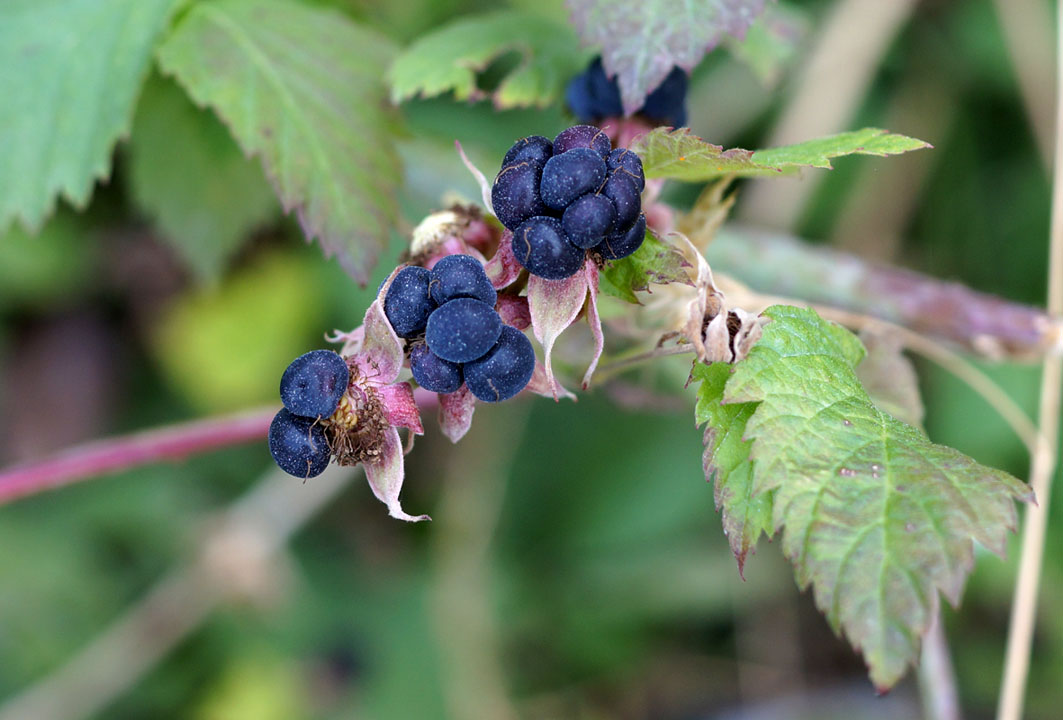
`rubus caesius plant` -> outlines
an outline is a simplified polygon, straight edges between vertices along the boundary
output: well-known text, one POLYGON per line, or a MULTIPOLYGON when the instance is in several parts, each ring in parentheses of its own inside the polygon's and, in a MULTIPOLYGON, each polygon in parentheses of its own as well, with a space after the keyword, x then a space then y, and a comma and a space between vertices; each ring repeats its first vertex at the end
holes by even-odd
MULTIPOLYGON (((72 50, 40 28, 56 22, 71 30, 129 20, 83 58, 83 81, 48 85, 51 69, 28 62, 26 85, 12 88, 19 113, 0 126, 8 156, 0 173, 0 224, 39 229, 60 196, 86 204, 95 180, 106 175, 113 144, 128 131, 142 84, 141 104, 171 102, 153 68, 221 121, 246 156, 258 159, 283 207, 359 284, 367 283, 400 220, 394 191, 402 169, 393 103, 450 92, 459 100, 489 95, 500 109, 564 102, 578 123, 550 138, 551 128, 518 139, 484 176, 458 147, 450 162, 464 162, 480 183, 481 202, 450 201, 408 231, 401 263, 388 272, 356 328, 328 335, 336 350, 310 348, 278 373, 283 407, 266 422, 213 444, 262 437, 280 468, 310 484, 331 462, 363 466, 369 485, 394 518, 418 522, 400 504, 405 455, 425 430, 422 411, 436 411, 443 434, 458 443, 473 424, 476 403, 515 402, 531 392, 563 402, 630 367, 680 353, 690 357, 688 387, 705 450, 701 462, 740 575, 761 536, 773 537, 831 626, 863 656, 876 690, 888 691, 919 658, 923 641, 939 618, 941 596, 958 607, 978 545, 1003 556, 1019 503, 1037 500, 1031 486, 927 438, 913 374, 902 349, 947 356, 942 343, 984 355, 1037 357, 1060 352, 1059 318, 904 271, 859 266, 870 300, 831 303, 831 283, 850 258, 799 250, 797 262, 817 265, 827 279, 796 298, 782 288, 754 290, 710 266, 711 251, 745 177, 788 177, 852 154, 887 156, 928 148, 928 143, 872 127, 753 152, 716 146, 686 129, 688 75, 710 48, 742 38, 766 3, 569 0, 573 30, 537 15, 507 10, 466 18, 431 31, 401 52, 383 35, 336 12, 293 0, 228 0, 196 2, 111 0, 95 4, 65 0, 45 6, 18 2, 0 10, 0 61, 13 61, 38 42, 53 63, 73 62, 72 50), (46 118, 72 110, 99 120, 62 136, 65 155, 45 151, 61 137, 39 130, 46 118), (481 89, 474 74, 514 47, 524 58, 489 91, 481 89), (707 184, 690 211, 672 207, 661 194, 667 181, 707 184), (586 319, 592 342, 555 353, 562 332, 586 319), (106 82, 107 102, 95 91, 106 82)), ((29 466, 0 474, 0 500, 129 462, 119 459, 91 470, 29 466)), ((167 231, 191 248, 194 234, 159 179, 142 181, 141 202, 167 231)), ((219 262, 261 215, 252 182, 231 232, 193 262, 219 262)), ((752 265, 756 252, 787 252, 756 236, 720 239, 752 265)), ((152 173, 137 156, 152 122, 140 119, 133 132, 133 173, 152 173)), ((246 169, 236 157, 223 179, 242 184, 246 169)), ((211 443, 192 440, 178 452, 192 452, 211 443)))

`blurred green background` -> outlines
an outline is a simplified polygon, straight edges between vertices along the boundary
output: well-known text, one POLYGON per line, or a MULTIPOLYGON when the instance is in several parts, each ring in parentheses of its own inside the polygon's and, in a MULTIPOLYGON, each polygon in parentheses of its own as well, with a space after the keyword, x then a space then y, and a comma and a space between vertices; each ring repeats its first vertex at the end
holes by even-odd
MULTIPOLYGON (((263 720, 295 718, 905 718, 919 715, 914 678, 876 699, 859 658, 829 630, 776 548, 763 542, 739 578, 701 470, 701 432, 695 428, 683 360, 631 375, 574 403, 527 398, 501 407, 479 406, 470 436, 452 447, 426 412, 427 433, 407 460, 405 509, 434 515, 434 523, 412 526, 390 520, 359 477, 303 528, 250 592, 223 603, 130 689, 119 693, 98 717, 263 720), (655 388, 648 400, 632 388, 655 388)), ((30 460, 76 442, 275 401, 277 378, 291 358, 322 343, 323 332, 356 326, 371 296, 309 245, 219 124, 177 93, 171 81, 151 78, 130 139, 117 148, 115 174, 81 214, 63 207, 36 238, 14 229, 0 240, 0 464, 30 460), (179 161, 186 173, 225 160, 216 202, 247 209, 217 257, 177 253, 138 185, 138 176, 179 161), (151 135, 183 113, 196 128, 199 152, 161 154, 151 135)), ((1033 127, 1045 109, 1025 101, 1001 22, 1015 6, 986 0, 866 3, 842 2, 783 3, 807 30, 773 82, 762 82, 737 53, 720 49, 707 56, 693 75, 689 110, 693 132, 726 146, 761 147, 773 142, 802 95, 802 69, 816 55, 843 76, 863 61, 867 72, 842 99, 829 84, 803 120, 813 135, 872 125, 928 140, 936 149, 896 158, 842 158, 832 172, 766 187, 741 183, 735 217, 951 279, 1021 302, 1044 303, 1050 176, 1033 127), (851 14, 844 44, 823 44, 820 33, 844 11, 851 14), (862 61, 858 49, 882 48, 862 61)), ((195 552, 218 513, 272 471, 265 442, 100 479, 0 508, 0 702, 47 676, 195 552)), ((403 104, 404 220, 369 288, 387 274, 413 225, 453 190, 474 201, 480 193, 452 150, 455 137, 488 173, 514 139, 527 134, 552 135, 571 122, 563 109, 504 111, 443 97, 403 104)), ((944 610, 966 717, 991 718, 995 709, 1018 543, 1013 541, 1007 562, 981 554, 960 610, 944 610)), ((1022 445, 976 394, 939 368, 919 362, 930 437, 1025 478, 1028 462, 1022 445)), ((1029 718, 1057 718, 1063 698, 1063 493, 1055 493, 1027 708, 1029 718)), ((321 0, 405 43, 453 16, 496 7, 488 2, 321 0)), ((1037 368, 983 365, 1031 415, 1036 412, 1037 368)), ((1033 79, 1053 76, 1050 28, 1044 41, 1028 38, 1033 79)), ((693 202, 697 188, 674 187, 667 196, 680 207, 693 202)), ((563 18, 557 1, 511 3, 563 18)), ((1051 105, 1052 87, 1033 85, 1034 96, 1051 105)), ((191 207, 178 220, 198 222, 191 207)))

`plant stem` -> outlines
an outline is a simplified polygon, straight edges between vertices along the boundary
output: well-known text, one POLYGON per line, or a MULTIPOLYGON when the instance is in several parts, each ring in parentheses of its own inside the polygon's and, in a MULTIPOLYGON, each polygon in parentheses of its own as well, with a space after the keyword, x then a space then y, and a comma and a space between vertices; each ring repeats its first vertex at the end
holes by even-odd
POLYGON ((936 612, 926 636, 924 637, 918 675, 920 694, 922 700, 924 716, 927 720, 961 720, 962 716, 958 695, 955 675, 944 630, 940 606, 936 612))
MULTIPOLYGON (((1051 484, 1057 461, 1063 367, 1063 357, 1056 353, 1045 358, 1041 383, 1039 416, 1040 442, 1031 462, 1030 483, 1039 503, 1026 508, 1019 570, 1012 608, 1001 692, 997 716, 999 720, 1019 720, 1022 715, 1026 688, 1049 509, 1051 484)), ((1057 317, 1063 315, 1063 2, 1057 4, 1057 52, 1055 149, 1050 247, 1048 271, 1048 312, 1057 317)))
POLYGON ((434 630, 443 659, 444 693, 452 717, 467 720, 514 720, 520 716, 510 699, 495 609, 491 542, 500 518, 510 468, 531 409, 530 403, 520 402, 478 410, 491 416, 475 424, 460 444, 448 447, 443 457, 440 500, 434 513, 430 604, 434 630))
POLYGON ((264 438, 277 408, 271 407, 183 423, 152 430, 71 447, 43 460, 14 466, 0 471, 0 505, 46 490, 61 487, 97 476, 163 460, 179 460, 198 453, 264 438))
POLYGON ((726 273, 759 292, 785 296, 879 318, 991 360, 1037 362, 1063 347, 1063 323, 1060 318, 1037 308, 976 291, 958 283, 948 282, 914 271, 871 262, 851 254, 803 243, 791 236, 727 224, 704 252, 715 273, 726 273))

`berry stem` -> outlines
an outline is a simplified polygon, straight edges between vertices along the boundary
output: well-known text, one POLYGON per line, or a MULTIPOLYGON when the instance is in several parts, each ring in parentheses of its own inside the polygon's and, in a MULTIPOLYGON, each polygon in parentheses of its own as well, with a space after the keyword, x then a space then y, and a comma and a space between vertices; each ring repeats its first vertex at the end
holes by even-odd
POLYGON ((65 486, 94 477, 164 460, 180 460, 189 456, 220 448, 264 439, 277 408, 272 406, 228 415, 191 421, 71 447, 42 460, 13 466, 0 471, 0 505, 47 490, 65 486))

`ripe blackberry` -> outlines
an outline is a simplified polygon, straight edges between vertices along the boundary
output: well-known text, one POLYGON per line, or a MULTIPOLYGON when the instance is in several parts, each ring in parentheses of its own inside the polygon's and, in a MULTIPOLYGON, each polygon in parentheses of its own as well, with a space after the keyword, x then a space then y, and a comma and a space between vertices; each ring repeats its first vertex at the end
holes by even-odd
POLYGON ((271 455, 278 466, 288 474, 306 479, 319 475, 327 468, 331 454, 323 427, 317 420, 293 414, 287 409, 281 409, 275 416, 269 428, 268 442, 271 455))
POLYGON ((283 374, 280 383, 280 395, 285 408, 296 415, 310 418, 327 417, 333 413, 347 388, 349 380, 349 371, 346 361, 333 350, 314 350, 300 356, 290 363, 283 374))
POLYGON ((413 338, 424 332, 428 317, 434 307, 429 294, 429 270, 418 266, 410 266, 402 269, 393 279, 384 300, 384 312, 398 337, 413 338))

